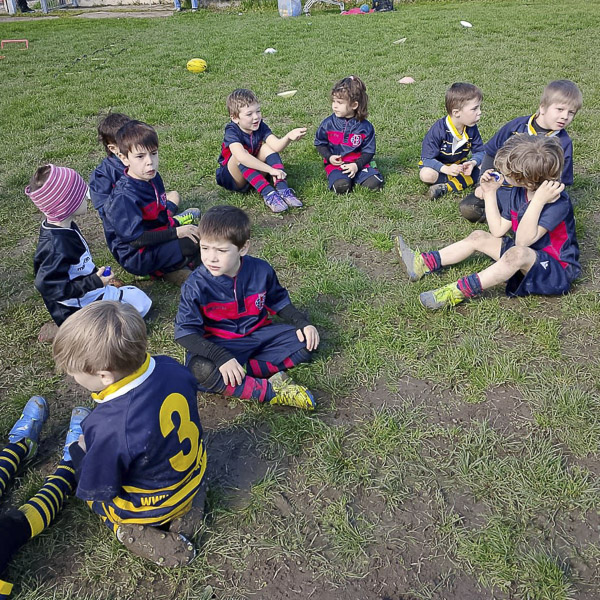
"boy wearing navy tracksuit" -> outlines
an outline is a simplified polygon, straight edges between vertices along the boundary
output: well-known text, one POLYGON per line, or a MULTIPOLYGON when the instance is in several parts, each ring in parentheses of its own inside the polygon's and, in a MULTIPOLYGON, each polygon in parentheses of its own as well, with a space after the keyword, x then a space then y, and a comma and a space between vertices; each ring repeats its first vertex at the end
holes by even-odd
POLYGON ((310 359, 319 342, 319 333, 293 305, 286 289, 281 286, 273 269, 266 261, 248 255, 250 225, 248 217, 242 210, 232 206, 211 207, 203 216, 199 228, 202 265, 195 270, 182 287, 181 298, 175 324, 175 340, 187 350, 186 363, 197 378, 199 390, 267 403, 295 406, 312 410, 315 404, 312 394, 305 387, 284 379, 282 372, 310 359), (275 313, 289 324, 273 324, 270 317, 275 313))

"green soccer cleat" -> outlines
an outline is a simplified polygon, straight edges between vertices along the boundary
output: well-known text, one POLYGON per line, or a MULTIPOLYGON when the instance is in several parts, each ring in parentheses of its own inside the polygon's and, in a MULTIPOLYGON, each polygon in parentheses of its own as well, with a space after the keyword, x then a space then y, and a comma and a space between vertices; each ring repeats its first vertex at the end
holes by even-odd
POLYGON ((292 406, 309 410, 314 410, 316 403, 312 394, 307 388, 301 385, 293 383, 291 379, 284 379, 281 373, 277 373, 269 379, 277 395, 269 402, 273 405, 279 405, 292 406))
POLYGON ((395 241, 395 249, 409 277, 409 280, 414 282, 419 280, 426 274, 431 272, 420 254, 415 252, 408 247, 401 236, 396 236, 395 241))
POLYGON ((201 216, 201 211, 196 208, 190 208, 172 217, 179 226, 185 225, 196 224, 199 220, 201 216))
POLYGON ((452 283, 437 289, 421 293, 419 298, 422 305, 426 308, 433 310, 454 306, 460 303, 466 299, 466 297, 459 289, 456 282, 452 283))
POLYGON ((49 410, 46 400, 40 396, 33 396, 28 401, 23 409, 21 416, 13 426, 8 435, 9 442, 16 443, 22 440, 27 444, 29 450, 25 458, 28 460, 34 457, 37 450, 39 436, 43 425, 48 418, 49 414, 49 410))

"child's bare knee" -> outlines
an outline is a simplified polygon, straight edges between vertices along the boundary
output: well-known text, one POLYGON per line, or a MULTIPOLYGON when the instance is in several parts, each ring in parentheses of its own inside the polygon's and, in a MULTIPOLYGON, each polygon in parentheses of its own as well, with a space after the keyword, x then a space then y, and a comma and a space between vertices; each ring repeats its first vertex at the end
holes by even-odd
POLYGON ((506 251, 500 259, 516 271, 526 267, 530 267, 535 261, 535 253, 529 247, 519 246, 513 246, 506 251))
POLYGON ((479 245, 486 242, 493 237, 489 232, 482 230, 474 230, 468 235, 467 239, 475 245, 479 245))
POLYGON ((422 182, 429 184, 436 183, 439 177, 438 172, 428 167, 423 167, 419 172, 419 176, 422 182))

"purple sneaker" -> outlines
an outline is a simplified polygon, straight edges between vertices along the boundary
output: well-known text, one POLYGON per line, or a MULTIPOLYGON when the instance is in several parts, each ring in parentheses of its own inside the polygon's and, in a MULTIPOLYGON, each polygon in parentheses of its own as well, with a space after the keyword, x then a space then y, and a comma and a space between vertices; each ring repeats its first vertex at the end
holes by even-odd
POLYGON ((280 195, 278 191, 273 190, 264 197, 265 204, 275 213, 283 212, 283 211, 287 210, 288 206, 284 200, 280 195))
POLYGON ((279 194, 281 197, 289 207, 302 207, 303 203, 299 200, 295 194, 295 191, 291 188, 286 188, 282 190, 279 190, 279 194))

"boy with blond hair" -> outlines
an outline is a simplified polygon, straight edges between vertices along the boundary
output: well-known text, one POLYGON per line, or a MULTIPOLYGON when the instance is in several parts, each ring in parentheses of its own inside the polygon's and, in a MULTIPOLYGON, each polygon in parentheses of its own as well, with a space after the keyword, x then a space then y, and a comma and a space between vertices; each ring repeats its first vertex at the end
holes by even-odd
MULTIPOLYGON (((581 92, 576 84, 569 80, 557 80, 549 83, 543 90, 538 111, 532 115, 528 115, 514 119, 499 129, 495 135, 484 145, 484 154, 481 170, 484 171, 492 168, 497 152, 510 137, 520 132, 532 136, 554 137, 558 140, 563 150, 564 158, 564 165, 560 180, 565 186, 573 185, 572 141, 566 130, 582 106, 583 99, 581 92)), ((485 222, 485 209, 482 189, 478 187, 461 202, 459 208, 461 215, 471 222, 485 222)), ((501 202, 503 198, 508 198, 508 186, 503 186, 498 193, 501 202)))
POLYGON ((73 377, 78 384, 91 392, 97 407, 82 422, 83 433, 78 444, 70 445, 70 453, 76 468, 77 497, 87 502, 120 541, 133 553, 163 566, 182 566, 193 559, 196 551, 188 538, 195 531, 185 530, 183 516, 189 511, 198 492, 206 469, 206 458, 196 400, 196 381, 187 369, 168 356, 150 356, 147 352, 146 326, 142 318, 129 306, 112 302, 91 304, 67 319, 58 332, 53 345, 53 353, 57 368, 73 377))
POLYGON ((564 165, 563 152, 557 139, 545 137, 530 137, 523 134, 518 134, 511 137, 496 154, 495 165, 500 172, 486 171, 480 179, 490 233, 480 230, 473 231, 468 237, 438 251, 419 253, 413 252, 399 235, 396 240, 397 251, 411 281, 416 281, 427 274, 438 271, 443 267, 461 262, 476 252, 482 252, 494 260, 494 264, 479 273, 473 273, 441 288, 420 294, 420 303, 427 308, 436 309, 451 306, 481 294, 485 290, 506 281, 506 295, 513 296, 566 294, 581 272, 573 209, 563 183, 559 181, 564 165), (499 204, 497 192, 505 179, 512 186, 508 200, 499 204), (512 229, 514 237, 505 235, 512 229))
POLYGON ((266 261, 248 255, 251 222, 245 212, 234 206, 217 206, 207 211, 200 220, 199 231, 202 265, 196 269, 182 288, 181 298, 175 324, 175 340, 188 351, 186 363, 197 378, 199 390, 267 403, 294 406, 312 410, 316 404, 309 389, 283 377, 283 371, 310 360, 319 343, 319 332, 291 302, 287 290, 281 286, 273 269, 266 261), (288 324, 274 324, 269 317, 276 314, 288 324))
POLYGON ((266 205, 275 213, 282 212, 291 207, 301 207, 302 203, 296 196, 295 191, 289 187, 286 180, 287 176, 279 153, 291 143, 305 137, 306 127, 296 128, 290 131, 282 138, 276 137, 262 119, 261 107, 255 94, 251 90, 239 88, 235 90, 228 96, 226 104, 231 120, 225 127, 224 138, 221 153, 218 160, 219 166, 216 172, 216 182, 229 191, 246 192, 252 187, 260 193, 266 205), (272 179, 267 180, 265 175, 272 179))
POLYGON ((477 125, 481 115, 481 104, 483 97, 481 90, 471 83, 458 82, 451 85, 446 92, 445 101, 447 116, 440 119, 429 129, 422 143, 421 159, 419 163, 419 175, 422 182, 430 184, 429 193, 430 198, 437 198, 451 191, 461 191, 479 179, 479 169, 483 156, 483 143, 477 125))

